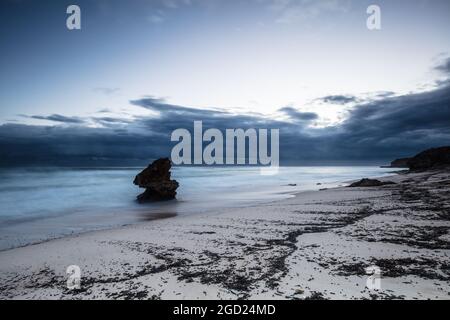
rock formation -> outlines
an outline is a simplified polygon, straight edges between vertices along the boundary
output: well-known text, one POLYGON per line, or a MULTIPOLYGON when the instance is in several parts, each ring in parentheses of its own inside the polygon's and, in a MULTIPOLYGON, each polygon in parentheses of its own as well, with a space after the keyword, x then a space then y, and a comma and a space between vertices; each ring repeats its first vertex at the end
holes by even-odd
POLYGON ((413 171, 417 171, 424 170, 441 168, 450 167, 450 146, 443 147, 430 149, 429 149, 420 153, 408 161, 408 167, 413 171))
POLYGON ((376 186, 391 185, 396 183, 389 181, 385 181, 385 182, 374 179, 368 179, 366 178, 352 184, 348 187, 374 187, 376 186))
POLYGON ((408 161, 412 158, 399 158, 401 159, 397 159, 391 162, 390 167, 393 168, 408 168, 408 161))
POLYGON ((176 180, 171 180, 171 174, 170 170, 172 165, 170 160, 167 158, 162 158, 155 161, 140 173, 136 176, 133 183, 141 188, 146 188, 145 192, 139 195, 136 199, 140 202, 170 200, 176 198, 176 189, 180 186, 176 180))

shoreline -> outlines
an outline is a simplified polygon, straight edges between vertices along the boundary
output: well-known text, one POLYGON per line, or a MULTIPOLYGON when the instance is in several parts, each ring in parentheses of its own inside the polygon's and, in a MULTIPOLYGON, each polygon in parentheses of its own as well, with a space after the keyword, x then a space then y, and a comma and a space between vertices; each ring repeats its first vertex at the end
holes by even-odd
MULTIPOLYGON (((130 298, 155 299, 234 299, 238 298, 273 299, 297 299, 320 298, 332 299, 393 298, 428 298, 449 299, 450 259, 450 223, 447 216, 435 217, 439 208, 423 206, 417 202, 432 203, 432 192, 449 193, 450 173, 440 171, 385 176, 379 180, 394 180, 397 185, 371 188, 353 188, 341 187, 319 191, 303 191, 290 198, 248 207, 229 209, 219 214, 204 214, 181 216, 176 219, 164 219, 106 230, 94 231, 0 252, 1 297, 5 299, 27 298, 42 299, 124 299, 130 298), (386 273, 382 278, 383 290, 374 292, 364 289, 367 276, 363 268, 376 263, 386 273), (67 280, 66 269, 70 265, 79 265, 82 272, 82 290, 71 291, 64 287, 67 280), (406 195, 415 188, 424 188, 424 194, 406 195), (431 186, 426 185, 431 178, 431 186)), ((450 204, 441 200, 441 206, 450 204)))
MULTIPOLYGON (((285 195, 287 198, 279 199, 273 199, 265 201, 255 202, 255 203, 232 207, 213 208, 213 213, 207 213, 205 209, 201 211, 187 214, 179 214, 171 211, 163 212, 154 212, 150 211, 146 212, 140 212, 139 216, 141 217, 138 221, 110 227, 100 227, 97 229, 78 232, 75 233, 57 236, 40 241, 33 242, 4 249, 0 249, 0 253, 16 249, 28 247, 66 238, 74 238, 80 236, 86 235, 91 233, 106 232, 153 222, 161 220, 171 219, 175 218, 179 219, 184 218, 188 219, 198 217, 219 214, 236 209, 249 208, 268 204, 289 199, 296 196, 304 192, 310 192, 316 190, 306 190, 298 192, 290 192, 288 191, 273 193, 279 195, 285 195)), ((53 218, 44 218, 48 220, 53 218)), ((141 211, 145 211, 142 208, 141 211)), ((158 210, 157 208, 152 210, 158 210)))
MULTIPOLYGON (((286 183, 288 184, 274 184, 272 187, 266 186, 262 189, 257 198, 239 199, 240 203, 233 204, 224 202, 221 206, 214 206, 210 209, 204 205, 188 205, 182 209, 177 207, 180 205, 186 206, 186 200, 183 198, 167 202, 163 202, 160 208, 156 206, 147 208, 143 206, 132 208, 111 208, 112 212, 116 212, 111 216, 114 220, 110 223, 98 224, 98 226, 88 226, 83 228, 81 223, 79 230, 73 221, 71 224, 73 228, 65 224, 66 218, 72 219, 70 215, 54 215, 46 217, 25 218, 24 225, 19 222, 15 221, 10 225, 6 225, 2 227, 6 233, 5 239, 0 247, 0 252, 6 251, 69 237, 86 234, 92 232, 107 231, 157 220, 155 217, 162 214, 178 218, 188 215, 194 217, 198 215, 209 214, 219 214, 237 209, 263 205, 285 200, 295 197, 299 194, 310 191, 319 191, 323 189, 331 189, 351 183, 356 180, 344 180, 329 182, 314 183, 305 188, 301 185, 286 183), (34 234, 32 230, 38 230, 45 224, 55 225, 60 225, 62 229, 68 228, 68 230, 52 233, 51 229, 34 234), (16 234, 20 234, 17 238, 23 236, 22 241, 12 240, 5 240, 13 236, 16 237, 16 234), (27 234, 19 228, 32 233, 27 234), (263 195, 270 197, 265 200, 263 195)), ((109 218, 106 213, 105 208, 99 208, 101 211, 91 211, 99 217, 107 222, 109 218)), ((385 177, 397 174, 393 172, 388 172, 381 175, 385 177)), ((77 209, 70 209, 78 213, 77 209)), ((251 196, 250 192, 247 196, 251 196)), ((377 178, 377 175, 372 177, 377 178)))
POLYGON ((58 240, 75 238, 79 236, 87 235, 92 233, 96 233, 112 231, 143 224, 152 223, 161 220, 171 219, 175 218, 180 219, 190 219, 192 218, 220 214, 228 212, 235 209, 241 209, 250 208, 258 206, 262 206, 273 203, 279 202, 296 197, 298 195, 307 192, 319 192, 316 190, 306 190, 298 192, 281 192, 276 194, 284 194, 288 197, 281 199, 272 199, 262 203, 256 203, 234 207, 215 208, 212 213, 207 213, 203 211, 195 213, 183 214, 179 214, 171 212, 150 212, 150 218, 141 218, 141 221, 128 223, 122 225, 97 229, 84 231, 76 233, 58 236, 40 241, 35 242, 4 249, 0 249, 0 253, 8 251, 42 244, 58 240), (167 218, 163 216, 167 214, 167 218), (163 217, 156 217, 161 216, 163 217))

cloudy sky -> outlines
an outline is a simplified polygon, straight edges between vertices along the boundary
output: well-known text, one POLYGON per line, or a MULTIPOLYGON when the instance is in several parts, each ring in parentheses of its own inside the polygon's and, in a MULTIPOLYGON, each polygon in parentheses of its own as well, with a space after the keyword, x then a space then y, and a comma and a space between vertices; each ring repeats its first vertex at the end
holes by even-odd
POLYGON ((54 1, 4 0, 0 3, 0 144, 3 163, 35 162, 44 163, 111 161, 128 163, 170 154, 170 131, 177 128, 191 128, 193 120, 203 120, 206 126, 220 128, 281 128, 281 158, 284 163, 356 161, 381 161, 414 153, 428 147, 450 144, 450 96, 449 92, 450 22, 450 2, 446 0, 405 0, 375 1, 353 0, 102 0, 54 1), (375 3, 381 7, 383 29, 372 32, 366 28, 367 6, 375 3), (66 6, 75 3, 81 7, 81 30, 69 31, 66 27, 66 6))

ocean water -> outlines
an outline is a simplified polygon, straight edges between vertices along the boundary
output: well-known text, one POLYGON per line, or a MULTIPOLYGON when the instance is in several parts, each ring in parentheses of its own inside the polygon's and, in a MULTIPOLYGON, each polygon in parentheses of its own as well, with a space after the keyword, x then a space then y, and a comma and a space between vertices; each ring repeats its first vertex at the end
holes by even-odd
POLYGON ((258 168, 252 167, 176 167, 172 169, 172 175, 180 184, 177 200, 150 204, 138 204, 134 199, 142 190, 132 184, 135 175, 143 168, 92 168, 88 169, 48 168, 16 169, 0 169, 0 250, 21 246, 67 235, 109 228, 163 218, 174 218, 178 216, 201 213, 218 214, 222 209, 256 204, 291 197, 297 192, 341 185, 350 180, 392 174, 393 169, 357 166, 358 167, 282 167, 277 175, 263 176, 258 168))

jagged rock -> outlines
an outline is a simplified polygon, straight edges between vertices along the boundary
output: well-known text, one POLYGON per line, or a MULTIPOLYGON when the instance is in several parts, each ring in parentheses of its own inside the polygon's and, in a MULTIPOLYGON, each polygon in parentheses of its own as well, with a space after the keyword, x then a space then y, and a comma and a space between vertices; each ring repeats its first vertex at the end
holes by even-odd
POLYGON ((155 161, 140 173, 136 176, 133 183, 141 188, 146 188, 145 192, 139 195, 136 199, 140 202, 170 200, 176 198, 176 189, 180 186, 176 180, 171 180, 171 174, 170 170, 172 165, 170 160, 167 158, 162 158, 155 161))
POLYGON ((394 182, 390 181, 381 181, 374 179, 368 179, 366 178, 352 184, 348 187, 373 187, 386 185, 390 185, 395 184, 394 182))
POLYGON ((443 147, 430 149, 429 149, 420 153, 408 161, 408 167, 413 171, 425 170, 429 169, 450 167, 450 146, 443 147))

